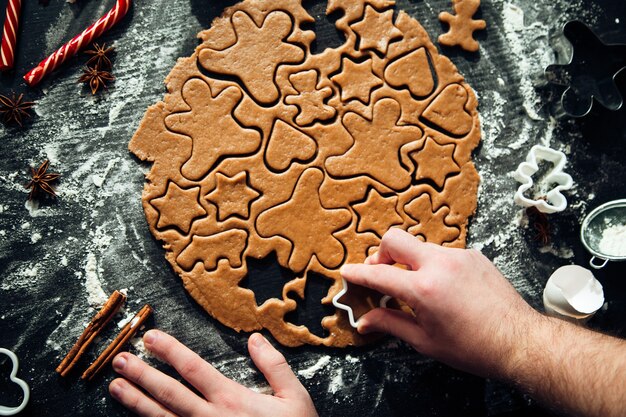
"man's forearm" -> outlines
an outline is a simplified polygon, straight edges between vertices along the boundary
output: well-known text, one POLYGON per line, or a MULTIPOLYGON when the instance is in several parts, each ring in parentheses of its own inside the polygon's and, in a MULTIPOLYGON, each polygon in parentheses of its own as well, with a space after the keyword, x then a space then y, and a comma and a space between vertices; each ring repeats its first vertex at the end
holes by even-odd
POLYGON ((503 372, 503 376, 517 385, 550 408, 571 415, 613 417, 626 416, 626 342, 622 340, 595 332, 558 319, 538 315, 532 321, 524 325, 523 333, 515 343, 514 354, 503 372))

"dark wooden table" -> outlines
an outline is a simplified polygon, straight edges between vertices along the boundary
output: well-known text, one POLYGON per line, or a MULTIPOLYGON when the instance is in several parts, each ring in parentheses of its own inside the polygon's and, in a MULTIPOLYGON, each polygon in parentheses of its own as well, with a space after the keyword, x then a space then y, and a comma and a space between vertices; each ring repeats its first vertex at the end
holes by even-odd
MULTIPOLYGON (((46 7, 33 0, 24 2, 15 72, 0 74, 0 93, 23 92, 37 104, 35 117, 22 129, 0 127, 0 345, 16 352, 21 361, 20 376, 31 385, 31 401, 22 416, 101 416, 128 415, 108 396, 107 383, 115 376, 111 370, 89 385, 73 376, 62 380, 53 370, 95 312, 90 306, 100 287, 106 293, 125 287, 129 292, 128 315, 149 302, 157 311, 150 325, 172 333, 233 379, 261 390, 265 385, 247 357, 246 337, 220 325, 195 304, 165 261, 162 249, 149 233, 140 201, 146 167, 127 151, 127 144, 148 106, 163 98, 163 80, 178 58, 190 55, 197 43, 194 35, 209 24, 229 2, 201 0, 136 0, 127 17, 100 40, 115 44, 114 75, 118 78, 108 91, 94 97, 76 81, 87 57, 74 58, 37 88, 27 88, 20 76, 110 8, 114 1, 78 0, 76 4, 53 0, 46 7), (62 173, 58 201, 26 205, 27 168, 49 158, 52 171, 62 173)), ((626 196, 626 111, 610 112, 597 108, 586 119, 551 119, 550 108, 560 91, 543 83, 542 69, 554 59, 548 40, 569 19, 578 18, 590 24, 608 42, 626 42, 626 8, 622 2, 516 0, 526 17, 523 24, 509 2, 484 0, 480 11, 489 28, 478 36, 482 50, 474 55, 443 48, 478 94, 484 134, 482 146, 475 152, 475 161, 482 178, 478 211, 470 225, 469 244, 484 251, 534 307, 541 308, 541 290, 552 271, 563 264, 587 265, 589 257, 577 237, 583 215, 605 201, 626 196), (550 217, 553 229, 551 246, 540 248, 531 230, 518 224, 520 209, 511 203, 517 184, 509 175, 524 158, 532 145, 545 142, 568 153, 568 169, 577 184, 568 195, 570 206, 565 212, 550 217)), ((365 416, 507 416, 543 413, 526 397, 506 385, 464 374, 420 355, 399 341, 387 340, 370 347, 339 350, 310 347, 282 350, 310 392, 321 415, 365 416)), ((626 287, 623 264, 611 264, 596 274, 604 286, 607 305, 589 324, 592 328, 626 337, 626 287)), ((443 31, 436 14, 449 8, 447 0, 401 1, 397 5, 418 19, 434 39, 443 31)), ((323 12, 326 2, 305 1, 305 5, 317 20, 318 49, 342 41, 323 12)), ((0 357, 0 402, 18 401, 19 391, 8 383, 9 362, 0 357)), ((90 362, 116 332, 110 328, 83 362, 90 362)), ((171 371, 148 356, 146 360, 164 370, 171 371)))

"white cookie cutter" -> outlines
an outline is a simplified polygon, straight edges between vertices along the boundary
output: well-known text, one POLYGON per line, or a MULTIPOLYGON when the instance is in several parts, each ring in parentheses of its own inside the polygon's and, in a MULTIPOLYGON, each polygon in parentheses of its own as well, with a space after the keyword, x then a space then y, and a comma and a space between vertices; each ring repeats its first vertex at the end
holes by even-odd
POLYGON ((515 203, 523 207, 536 207, 540 212, 549 214, 563 211, 567 206, 567 201, 561 192, 562 191, 571 189, 573 185, 573 180, 571 176, 563 172, 566 162, 566 155, 562 152, 540 145, 536 145, 531 148, 525 162, 521 163, 513 174, 513 177, 522 184, 515 193, 514 199, 515 203), (539 169, 538 160, 550 161, 554 166, 542 182, 547 185, 554 183, 558 185, 546 193, 546 199, 529 199, 523 194, 535 184, 532 177, 539 169))
MULTIPOLYGON (((348 285, 346 281, 342 277, 343 288, 334 296, 332 300, 332 304, 337 308, 346 311, 348 314, 349 322, 352 327, 356 329, 358 326, 358 320, 355 320, 354 312, 352 308, 346 304, 339 302, 340 298, 347 293, 348 289, 348 285)), ((381 298, 379 303, 379 307, 386 308, 388 302, 392 297, 385 295, 381 298)))
POLYGON ((9 350, 4 348, 0 348, 0 353, 4 354, 9 357, 12 363, 12 369, 10 375, 10 381, 16 384, 22 389, 23 393, 23 399, 20 405, 16 407, 11 407, 0 405, 0 416, 11 416, 16 414, 22 411, 26 406, 29 400, 29 395, 30 393, 28 384, 24 381, 16 377, 19 366, 19 362, 17 356, 13 352, 9 350))

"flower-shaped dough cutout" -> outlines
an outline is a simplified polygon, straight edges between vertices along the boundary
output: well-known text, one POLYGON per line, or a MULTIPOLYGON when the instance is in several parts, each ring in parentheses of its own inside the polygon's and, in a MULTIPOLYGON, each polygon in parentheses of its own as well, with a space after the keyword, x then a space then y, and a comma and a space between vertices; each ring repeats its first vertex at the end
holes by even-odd
POLYGON ((5 416, 10 416, 18 414, 25 408, 28 403, 30 395, 30 390, 28 384, 23 380, 17 377, 17 373, 19 369, 19 361, 14 352, 4 348, 0 348, 0 353, 8 356, 12 364, 12 368, 9 376, 9 380, 19 386, 23 393, 23 397, 21 403, 17 406, 14 407, 6 405, 0 405, 0 415, 5 416))
POLYGON ((475 210, 478 176, 470 155, 481 139, 476 97, 452 63, 439 52, 419 23, 404 12, 392 13, 393 0, 331 0, 327 11, 343 15, 334 24, 345 36, 345 43, 316 54, 312 52, 312 32, 304 30, 313 20, 298 0, 246 0, 228 8, 199 38, 203 41, 190 57, 179 59, 167 79, 168 92, 162 102, 149 108, 129 147, 139 158, 153 162, 143 194, 146 217, 154 238, 163 241, 167 260, 182 279, 186 290, 210 315, 236 331, 268 330, 280 343, 289 346, 308 344, 340 347, 367 343, 371 339, 354 331, 347 309, 331 307, 332 300, 342 289, 347 291, 340 301, 359 317, 387 298, 355 285, 344 288, 339 269, 343 263, 360 263, 376 248, 389 227, 399 227, 433 243, 464 247, 468 220, 475 210), (185 191, 186 210, 169 203, 175 186, 185 191), (266 267, 279 269, 276 279, 268 280, 266 267), (262 296, 269 285, 270 297, 262 296))

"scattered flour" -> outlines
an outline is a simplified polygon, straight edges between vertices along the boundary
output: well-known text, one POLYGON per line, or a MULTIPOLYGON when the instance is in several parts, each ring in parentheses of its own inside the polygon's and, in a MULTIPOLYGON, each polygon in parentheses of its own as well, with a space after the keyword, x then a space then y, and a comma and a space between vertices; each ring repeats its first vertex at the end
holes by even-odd
POLYGON ((11 271, 11 279, 7 279, 3 280, 0 286, 0 290, 6 291, 27 290, 36 286, 41 276, 42 269, 40 263, 22 263, 15 271, 11 271))
POLYGON ((567 259, 574 258, 574 253, 571 248, 563 247, 555 247, 552 245, 548 246, 543 246, 538 249, 540 253, 549 253, 560 258, 567 259))
POLYGON ((120 330, 121 329, 133 319, 134 315, 133 313, 129 311, 125 308, 122 308, 120 312, 124 317, 120 320, 118 321, 117 326, 120 330))
POLYGON ((98 266, 98 263, 96 257, 93 253, 88 253, 87 256, 85 268, 85 288, 87 292, 87 301, 91 307, 99 307, 106 303, 108 297, 102 288, 102 285, 99 277, 101 272, 98 266))
POLYGON ((483 147, 491 150, 484 155, 490 160, 496 159, 511 152, 507 147, 501 147, 497 141, 501 134, 502 130, 506 128, 506 123, 504 119, 504 109, 506 102, 500 93, 496 89, 483 94, 483 100, 487 101, 491 104, 485 107, 479 114, 481 122, 483 147))
POLYGON ((342 368, 337 368, 339 369, 336 369, 334 374, 331 379, 329 384, 328 391, 330 394, 334 394, 341 390, 344 386, 343 375, 342 368))
POLYGON ((105 180, 110 171, 120 160, 119 158, 114 158, 109 161, 103 173, 99 175, 93 174, 92 175, 92 180, 95 186, 99 188, 103 186, 105 180))
POLYGON ((264 384, 262 383, 255 386, 250 387, 251 390, 260 394, 269 395, 273 395, 274 393, 273 389, 266 383, 264 384))
POLYGON ((131 338, 130 342, 134 349, 137 356, 142 359, 150 358, 154 358, 154 357, 150 351, 145 347, 142 337, 135 337, 131 338))
POLYGON ((42 239, 42 235, 38 232, 34 232, 31 236, 31 242, 34 244, 38 242, 42 239))
POLYGON ((350 355, 346 355, 345 359, 347 363, 352 363, 352 364, 360 362, 360 359, 356 357, 354 357, 350 355))
POLYGON ((539 43, 547 43, 549 28, 544 24, 536 21, 528 26, 524 26, 524 11, 514 3, 503 3, 502 13, 504 34, 507 40, 507 45, 511 52, 517 59, 512 61, 517 64, 519 70, 515 73, 520 74, 520 94, 523 99, 523 107, 530 119, 534 121, 540 121, 544 119, 536 110, 541 101, 535 89, 535 82, 543 73, 544 69, 554 61, 553 53, 551 47, 543 48, 539 43), (529 34, 536 38, 536 42, 527 42, 529 34), (538 41, 543 38, 542 42, 538 41))
POLYGON ((602 237, 599 244, 599 248, 601 253, 608 256, 625 257, 626 255, 626 224, 620 224, 618 225, 614 225, 604 229, 602 237))
POLYGON ((310 379, 314 377, 316 373, 323 369, 330 363, 331 359, 330 355, 325 355, 320 357, 318 361, 314 364, 308 368, 298 371, 298 375, 299 375, 306 379, 310 379))

